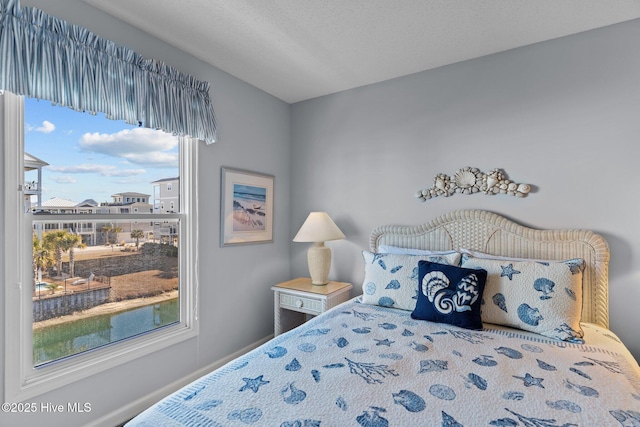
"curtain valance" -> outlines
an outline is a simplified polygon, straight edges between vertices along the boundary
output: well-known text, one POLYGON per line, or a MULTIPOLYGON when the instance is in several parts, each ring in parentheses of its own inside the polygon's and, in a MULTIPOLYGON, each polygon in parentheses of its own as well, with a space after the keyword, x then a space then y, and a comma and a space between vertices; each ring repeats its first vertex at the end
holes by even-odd
POLYGON ((124 120, 128 123, 162 130, 179 135, 186 135, 211 143, 216 141, 216 124, 213 106, 209 97, 209 83, 198 80, 156 60, 146 59, 131 50, 99 37, 86 29, 49 15, 39 9, 20 6, 19 0, 0 0, 0 88, 25 96, 48 100, 60 105, 92 113, 103 112, 110 119, 124 120))

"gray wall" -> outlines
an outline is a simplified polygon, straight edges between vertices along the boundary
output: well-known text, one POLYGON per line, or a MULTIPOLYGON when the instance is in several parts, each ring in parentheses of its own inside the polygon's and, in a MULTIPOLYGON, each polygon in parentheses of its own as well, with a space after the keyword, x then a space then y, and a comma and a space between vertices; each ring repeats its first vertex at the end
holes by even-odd
MULTIPOLYGON (((35 425, 62 426, 84 425, 124 406, 273 333, 273 297, 270 287, 274 284, 290 278, 289 224, 290 220, 290 106, 283 102, 237 79, 102 13, 80 0, 32 0, 21 2, 25 6, 35 6, 59 17, 88 28, 105 37, 132 48, 144 56, 161 60, 201 79, 211 82, 211 94, 220 127, 220 142, 209 146, 202 144, 199 151, 199 197, 200 219, 199 228, 200 336, 167 349, 43 395, 30 401, 64 404, 68 402, 90 402, 93 408, 89 414, 28 414, 18 418, 0 413, 0 425, 35 425), (220 166, 234 167, 275 175, 274 243, 219 248, 220 212, 220 166)), ((4 349, 0 358, 0 366, 4 366, 4 354, 12 349, 4 349)), ((4 307, 4 292, 0 292, 0 307, 4 307)), ((0 328, 0 334, 4 332, 4 323, 0 328)))
MULTIPOLYGON (((292 106, 292 218, 291 234, 295 233, 310 210, 326 210, 346 235, 348 240, 329 242, 334 252, 331 279, 354 282, 359 293, 364 273, 359 251, 368 247, 368 235, 374 227, 385 224, 419 224, 454 209, 469 208, 492 210, 532 227, 553 228, 588 228, 602 234, 611 246, 610 281, 611 327, 640 359, 640 309, 640 246, 638 142, 640 129, 640 20, 534 45, 300 103, 292 106), (413 197, 416 190, 432 186, 435 174, 451 174, 465 166, 475 166, 484 171, 502 167, 512 180, 532 184, 536 190, 523 200, 508 196, 463 195, 420 202, 413 197)), ((292 275, 306 274, 305 244, 292 244, 292 275)))
POLYGON ((360 251, 368 246, 369 231, 382 223, 416 224, 456 208, 489 209, 534 227, 589 228, 603 234, 611 244, 611 326, 640 357, 640 338, 632 326, 640 322, 640 311, 635 307, 640 297, 638 205, 635 185, 639 178, 633 144, 640 132, 640 51, 640 21, 636 21, 474 60, 290 106, 190 56, 95 10, 82 0, 22 0, 24 6, 36 6, 136 50, 144 56, 160 59, 212 84, 211 92, 221 129, 221 142, 200 149, 200 337, 38 397, 36 402, 92 402, 91 414, 31 414, 18 418, 6 418, 8 425, 79 425, 97 419, 272 333, 273 306, 270 285, 279 281, 306 274, 306 243, 289 243, 310 210, 327 210, 347 236, 347 240, 327 243, 335 252, 331 278, 355 283, 358 294, 363 275, 360 251), (223 164, 275 175, 275 243, 219 249, 220 168, 223 164), (486 170, 502 167, 516 181, 534 184, 536 191, 527 198, 462 196, 419 203, 412 196, 416 190, 430 186, 436 173, 452 173, 468 164, 486 170))

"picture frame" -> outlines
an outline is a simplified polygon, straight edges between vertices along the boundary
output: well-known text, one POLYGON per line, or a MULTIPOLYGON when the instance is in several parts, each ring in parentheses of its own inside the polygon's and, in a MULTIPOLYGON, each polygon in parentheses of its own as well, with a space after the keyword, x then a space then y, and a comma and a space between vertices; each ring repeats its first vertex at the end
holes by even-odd
POLYGON ((245 170, 227 167, 222 167, 221 172, 221 230, 220 243, 221 247, 227 246, 258 243, 268 243, 273 242, 274 176, 245 170))

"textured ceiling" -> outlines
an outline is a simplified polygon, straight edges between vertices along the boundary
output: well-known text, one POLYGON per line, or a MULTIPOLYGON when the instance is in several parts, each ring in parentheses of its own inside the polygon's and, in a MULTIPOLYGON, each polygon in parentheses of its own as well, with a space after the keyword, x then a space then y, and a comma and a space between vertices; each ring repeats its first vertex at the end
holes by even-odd
POLYGON ((179 0, 83 0, 95 7, 201 59, 285 101, 292 103, 534 43, 568 35, 640 17, 640 0, 179 0))

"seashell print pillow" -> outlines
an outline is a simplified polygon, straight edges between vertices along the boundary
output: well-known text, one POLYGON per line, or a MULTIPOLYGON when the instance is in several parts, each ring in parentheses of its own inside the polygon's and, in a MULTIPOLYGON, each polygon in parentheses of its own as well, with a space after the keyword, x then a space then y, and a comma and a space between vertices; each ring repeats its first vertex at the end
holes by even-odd
POLYGON ((462 266, 468 268, 481 268, 486 270, 488 274, 484 292, 481 314, 483 322, 508 326, 537 333, 555 339, 574 342, 582 342, 583 332, 580 325, 582 306, 582 276, 585 265, 584 260, 578 258, 565 261, 552 262, 538 261, 522 261, 498 259, 482 259, 464 255, 462 266))
POLYGON ((419 290, 417 304, 411 315, 412 318, 453 325, 468 329, 478 330, 482 329, 481 308, 481 302, 487 276, 487 272, 482 269, 471 269, 448 265, 434 263, 426 261, 419 261, 419 290))
POLYGON ((365 276, 362 287, 363 291, 362 302, 368 304, 396 308, 410 311, 415 309, 418 291, 418 262, 422 260, 450 264, 460 264, 460 254, 456 252, 442 255, 418 255, 373 253, 366 251, 362 251, 365 268, 365 276))

